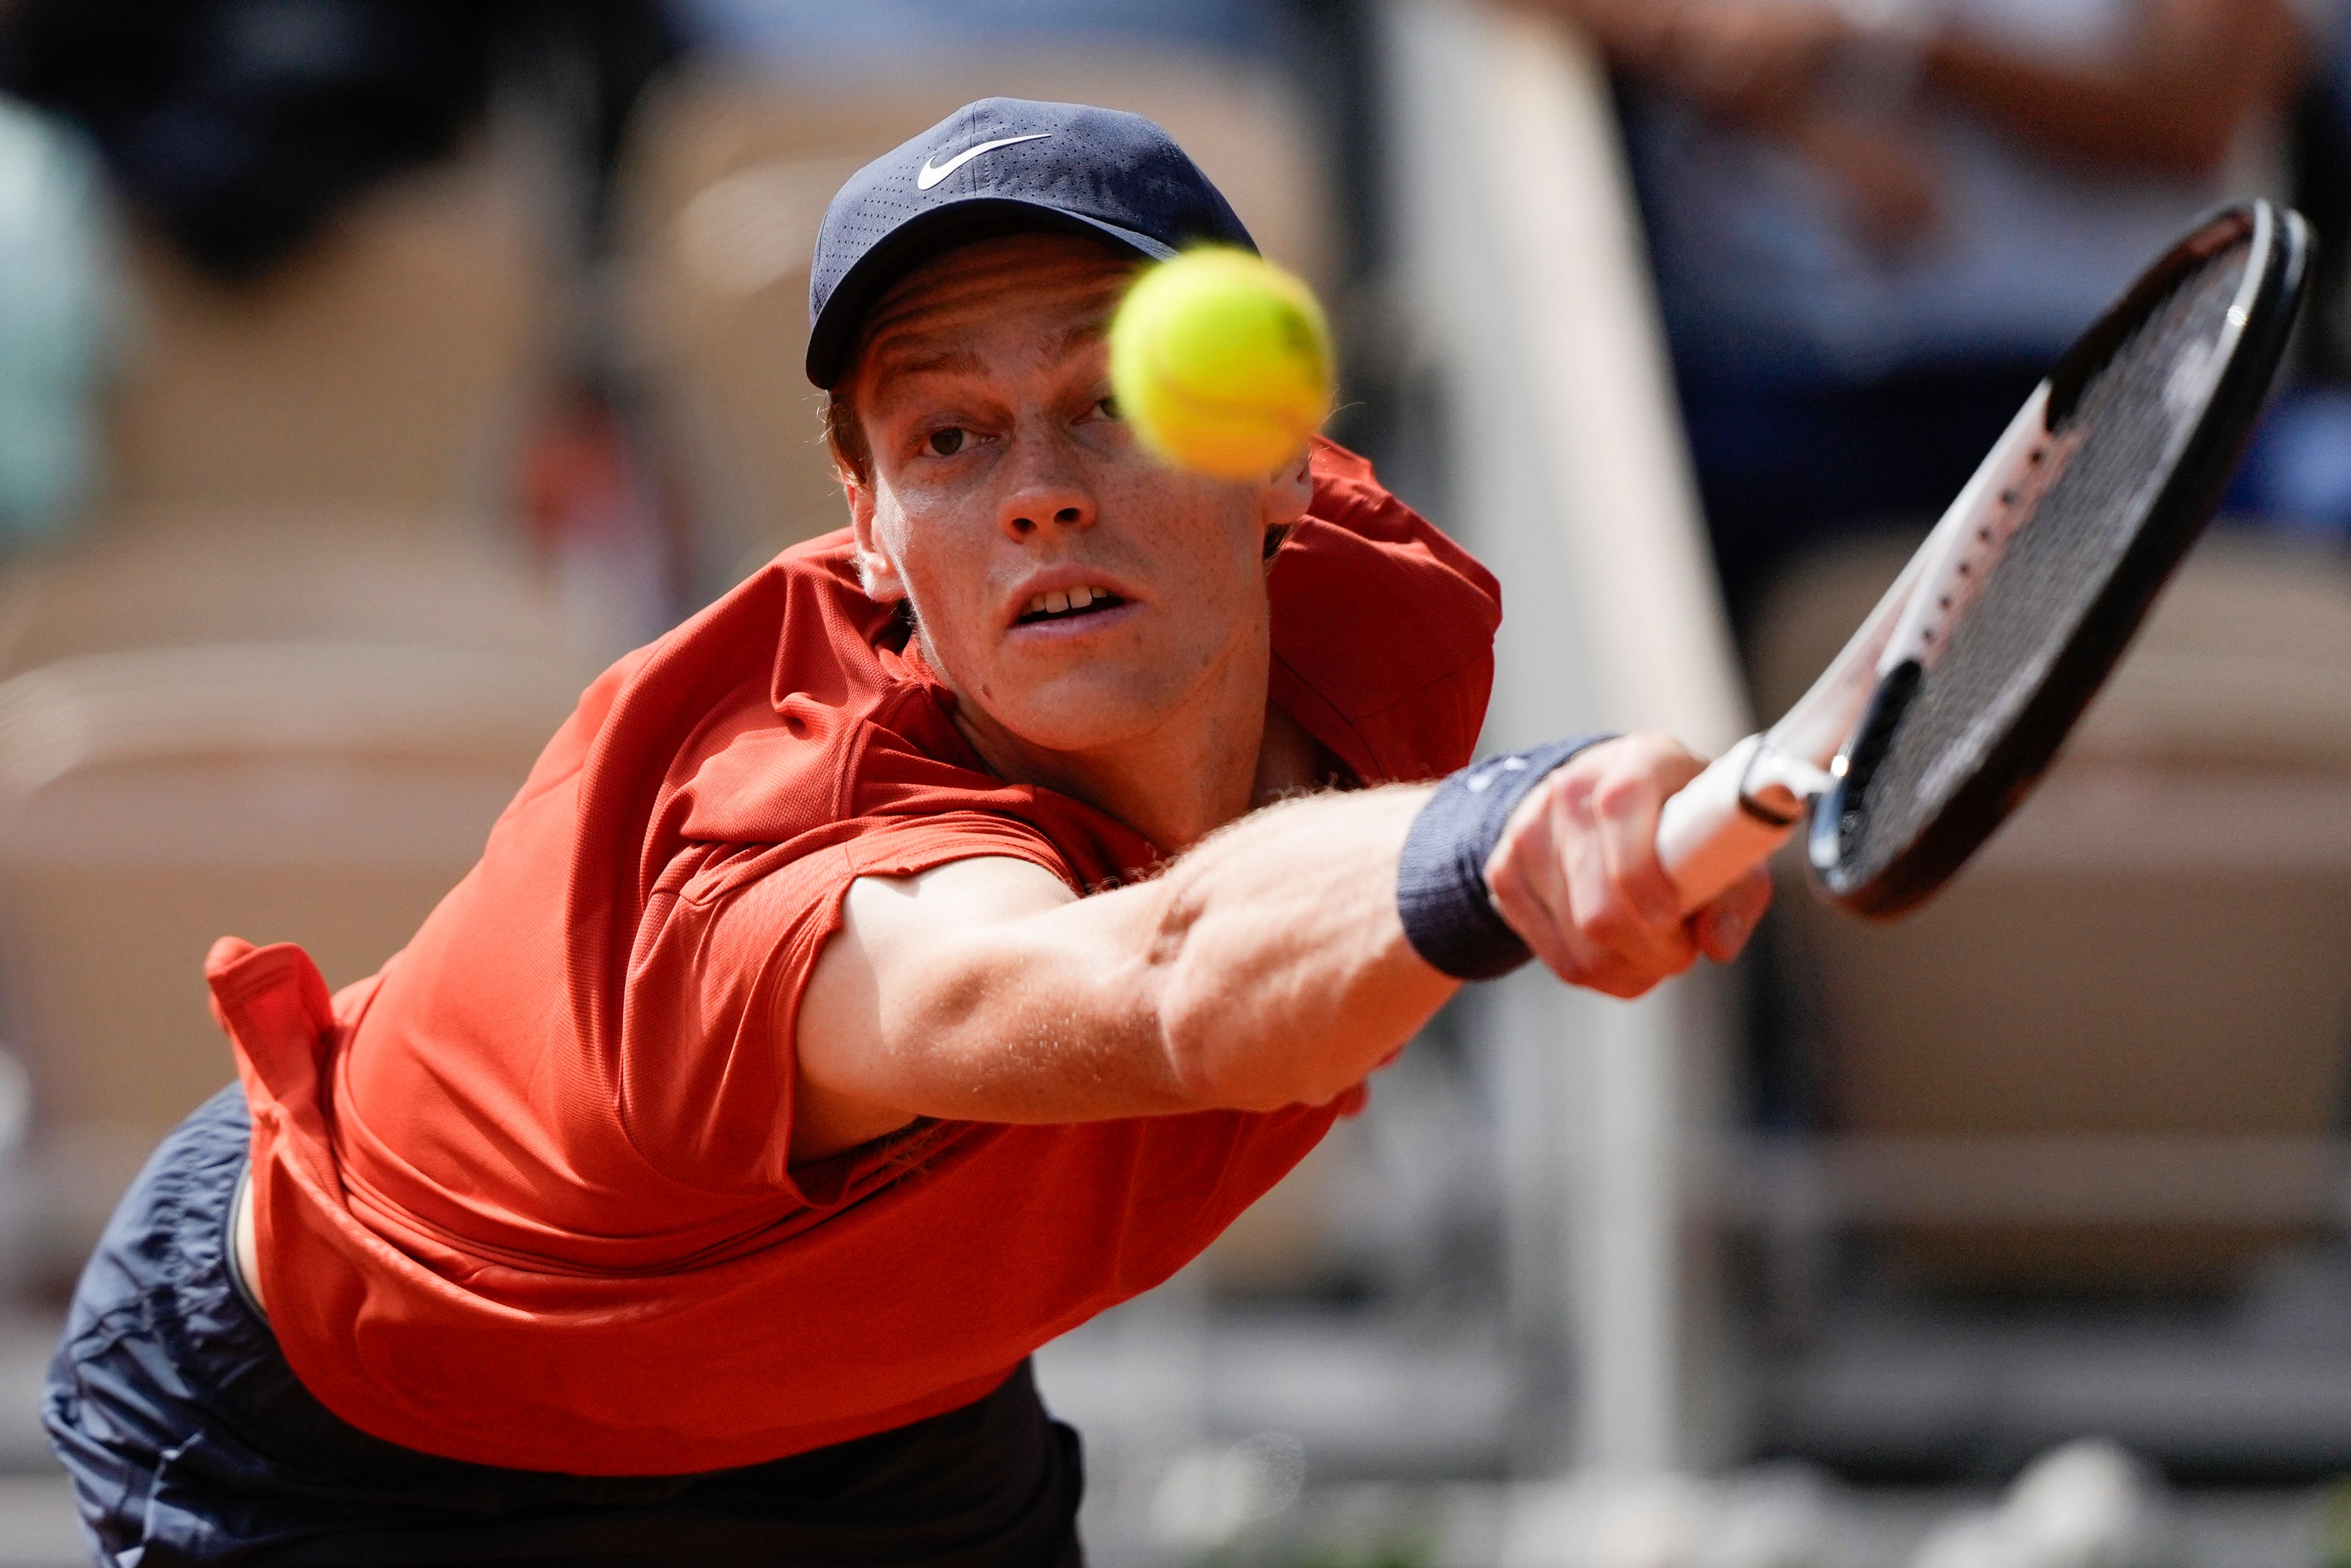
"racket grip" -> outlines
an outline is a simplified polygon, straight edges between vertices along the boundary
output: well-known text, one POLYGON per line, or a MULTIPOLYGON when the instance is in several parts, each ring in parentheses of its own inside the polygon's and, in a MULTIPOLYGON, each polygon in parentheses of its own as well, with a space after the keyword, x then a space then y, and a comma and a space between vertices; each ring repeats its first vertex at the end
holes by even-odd
POLYGON ((1740 742, 1663 804, 1656 843, 1659 861, 1675 884, 1685 915, 1698 910, 1765 860, 1788 838, 1793 824, 1773 826, 1748 810, 1741 800, 1746 777, 1763 737, 1758 734, 1740 742))

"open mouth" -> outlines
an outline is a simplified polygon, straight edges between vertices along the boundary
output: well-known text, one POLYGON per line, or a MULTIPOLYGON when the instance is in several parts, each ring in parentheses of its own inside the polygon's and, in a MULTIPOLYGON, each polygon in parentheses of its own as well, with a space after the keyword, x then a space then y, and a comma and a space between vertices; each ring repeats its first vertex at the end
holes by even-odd
POLYGON ((1016 619, 1016 625, 1026 625, 1072 620, 1113 609, 1128 601, 1105 589, 1079 586, 1065 591, 1056 590, 1034 596, 1016 619))

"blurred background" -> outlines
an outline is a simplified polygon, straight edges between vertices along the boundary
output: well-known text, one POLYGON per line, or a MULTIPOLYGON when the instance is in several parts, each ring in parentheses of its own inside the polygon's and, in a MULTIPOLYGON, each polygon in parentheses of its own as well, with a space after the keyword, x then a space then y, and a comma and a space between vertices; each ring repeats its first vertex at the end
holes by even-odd
POLYGON ((1343 333, 1339 437, 1502 573, 1509 603, 1489 748, 1588 727, 1665 727, 1716 749, 1779 711, 1832 653, 2063 344, 2197 212, 2232 195, 2291 198, 2317 223, 2325 275, 2281 395, 2226 508, 2039 795, 1934 906, 1890 928, 1828 915, 1793 870, 1750 957, 1623 1005, 1524 976, 1467 996, 1375 1083, 1373 1102, 1192 1270, 1041 1354, 1047 1398, 1087 1435, 1089 1546, 1099 1565, 2023 1568, 2351 1563, 2351 59, 2336 0, 0 0, 0 1568, 84 1562, 35 1416, 39 1373, 79 1259, 153 1140, 231 1074, 199 973, 215 935, 303 942, 338 985, 372 971, 475 859, 490 821, 590 674, 843 515, 800 366, 810 247, 826 200, 848 172, 969 99, 995 93, 1101 102, 1154 116, 1217 179, 1268 251, 1322 290, 1343 333))

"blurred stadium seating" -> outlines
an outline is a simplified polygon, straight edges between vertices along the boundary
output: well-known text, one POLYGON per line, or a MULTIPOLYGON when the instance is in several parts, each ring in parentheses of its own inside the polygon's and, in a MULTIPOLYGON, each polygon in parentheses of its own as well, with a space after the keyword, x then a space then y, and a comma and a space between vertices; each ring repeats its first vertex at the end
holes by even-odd
POLYGON ((503 507, 520 419, 549 374, 550 270, 529 195, 512 163, 476 149, 458 161, 402 177, 361 197, 320 239, 257 282, 239 287, 205 280, 152 235, 133 247, 131 332, 111 418, 107 506, 154 517, 160 508, 225 503, 368 501, 432 509, 503 507))
MULTIPOLYGON (((1784 891, 1804 1023, 1821 1073, 1819 1116, 1833 1136, 1931 1141, 1944 1158, 1925 1205, 1970 1218, 1925 1229, 1883 1190, 1873 1207, 1897 1220, 1907 1266, 1944 1285, 2087 1291, 2208 1289, 2239 1281, 2248 1265, 2288 1239, 2312 1239, 2335 1203, 2325 1163, 2303 1158, 2250 1214, 2212 1216, 2214 1179, 2228 1189, 2225 1156, 2205 1182, 2165 1182, 2162 1147, 2276 1143, 2310 1151, 2339 1127, 2351 1031, 2351 971, 2340 960, 2340 934, 2351 918, 2351 565, 2323 549, 2223 533, 2193 556, 2034 801, 1950 890, 1914 918, 1887 929, 1853 924, 1806 896, 1792 864, 1784 891), (2139 1200, 2087 1225, 2064 1166, 2039 1194, 2013 1180, 2022 1155, 2069 1145, 2075 1186, 2136 1186, 2139 1200)), ((1763 706, 1776 710, 1799 691, 1907 557, 1907 539, 1837 549, 1792 571, 1764 615, 1756 671, 1763 706)))
POLYGON ((488 826, 590 674, 564 607, 507 522, 516 447, 547 378, 546 266, 510 170, 479 152, 373 192, 277 274, 234 287, 202 280, 151 237, 132 256, 131 343, 109 414, 108 483, 95 512, 70 541, 12 560, 0 583, 0 1020, 32 1081, 35 1112, 10 1262, 37 1281, 68 1270, 153 1138, 230 1075, 228 1054, 206 1012, 201 956, 219 934, 304 942, 339 984, 380 966, 475 858, 488 826))

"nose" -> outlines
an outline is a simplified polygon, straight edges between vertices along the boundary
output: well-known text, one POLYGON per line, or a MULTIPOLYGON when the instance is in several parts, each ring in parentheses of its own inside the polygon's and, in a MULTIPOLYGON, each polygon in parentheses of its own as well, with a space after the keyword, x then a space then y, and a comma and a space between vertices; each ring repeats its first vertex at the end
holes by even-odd
POLYGON ((1015 438, 1006 474, 1008 481, 999 510, 1000 525, 1015 540, 1030 538, 1048 528, 1085 528, 1096 522, 1098 501, 1070 444, 1046 434, 1023 431, 1015 438))

